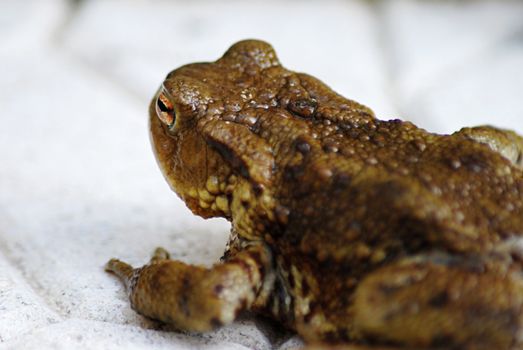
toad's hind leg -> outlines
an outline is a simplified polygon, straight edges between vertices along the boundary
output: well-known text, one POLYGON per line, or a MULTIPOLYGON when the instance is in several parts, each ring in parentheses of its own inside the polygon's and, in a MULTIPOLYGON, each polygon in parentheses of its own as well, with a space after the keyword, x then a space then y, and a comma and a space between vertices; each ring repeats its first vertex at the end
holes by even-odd
POLYGON ((521 332, 523 325, 523 283, 520 276, 515 273, 509 274, 501 265, 497 267, 493 262, 474 261, 473 258, 454 257, 444 254, 436 254, 400 260, 396 263, 379 269, 367 276, 359 285, 354 296, 354 326, 364 339, 373 339, 379 342, 407 346, 470 349, 509 349, 520 348, 522 339, 521 332))
POLYGON ((514 131, 501 129, 489 126, 477 126, 479 127, 465 128, 461 129, 457 134, 473 140, 488 145, 493 150, 499 153, 509 160, 518 167, 523 168, 523 137, 519 135, 514 131))
POLYGON ((128 290, 132 308, 141 314, 171 324, 180 329, 198 331, 205 331, 232 322, 240 311, 251 306, 264 281, 264 276, 270 266, 270 255, 266 248, 260 245, 254 245, 238 253, 226 262, 217 264, 211 268, 189 265, 179 261, 169 259, 169 254, 164 250, 160 248, 156 250, 150 262, 142 268, 134 269, 129 265, 116 259, 110 260, 106 266, 106 270, 115 273, 123 280, 128 290))

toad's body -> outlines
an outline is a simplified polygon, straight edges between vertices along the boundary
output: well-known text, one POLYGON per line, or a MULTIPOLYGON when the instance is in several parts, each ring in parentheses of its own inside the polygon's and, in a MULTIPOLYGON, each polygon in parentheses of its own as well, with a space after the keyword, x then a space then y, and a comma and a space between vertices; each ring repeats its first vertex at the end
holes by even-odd
POLYGON ((204 217, 223 216, 232 222, 232 236, 222 262, 209 269, 170 260, 164 250, 158 250, 149 265, 137 270, 114 259, 107 267, 124 277, 130 289, 132 306, 140 313, 191 330, 206 330, 234 320, 240 310, 249 309, 271 314, 310 342, 369 344, 392 344, 400 348, 416 347, 519 348, 523 335, 523 276, 521 272, 523 253, 523 139, 514 133, 487 127, 469 128, 444 136, 429 133, 405 121, 378 121, 369 108, 339 96, 313 77, 283 69, 270 45, 257 41, 243 41, 233 46, 218 62, 186 65, 169 74, 151 106, 151 133, 156 156, 169 184, 195 213, 204 217))

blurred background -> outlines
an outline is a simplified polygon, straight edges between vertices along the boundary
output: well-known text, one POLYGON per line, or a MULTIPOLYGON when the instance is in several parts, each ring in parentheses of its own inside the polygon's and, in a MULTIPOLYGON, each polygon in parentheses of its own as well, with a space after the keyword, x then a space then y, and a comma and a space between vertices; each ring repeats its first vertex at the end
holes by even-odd
POLYGON ((112 276, 103 273, 103 263, 114 255, 140 266, 156 246, 164 246, 177 258, 194 263, 210 264, 222 254, 229 226, 221 220, 204 221, 193 216, 163 182, 149 147, 146 116, 148 102, 168 71, 188 62, 217 60, 232 43, 245 38, 259 38, 272 43, 285 67, 314 75, 345 96, 372 107, 380 119, 403 118, 434 132, 449 133, 467 125, 491 124, 523 132, 523 1, 516 1, 326 0, 181 1, 109 0, 0 0, 0 348, 67 348, 286 349, 300 341, 260 325, 249 317, 221 330, 203 335, 166 332, 164 327, 138 316, 129 307, 123 286, 112 276))

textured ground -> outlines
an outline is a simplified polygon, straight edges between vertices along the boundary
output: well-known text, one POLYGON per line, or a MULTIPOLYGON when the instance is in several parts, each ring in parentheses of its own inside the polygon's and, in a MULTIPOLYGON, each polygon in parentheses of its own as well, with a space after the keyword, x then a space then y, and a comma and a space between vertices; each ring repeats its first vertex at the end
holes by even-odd
POLYGON ((300 342, 273 333, 271 327, 248 318, 213 333, 202 335, 174 333, 135 314, 129 307, 122 284, 102 270, 106 259, 116 256, 141 265, 159 244, 184 261, 210 264, 220 256, 227 234, 227 223, 218 220, 206 221, 193 217, 162 180, 151 153, 146 128, 147 102, 168 70, 187 62, 216 59, 231 43, 250 36, 272 42, 285 66, 318 76, 340 92, 372 107, 381 118, 403 117, 433 131, 451 132, 465 125, 491 123, 523 132, 523 2, 501 1, 284 1, 118 1, 114 0, 82 1, 1 0, 0 4, 0 258, 0 348, 48 349, 52 348, 173 349, 286 349, 300 342))

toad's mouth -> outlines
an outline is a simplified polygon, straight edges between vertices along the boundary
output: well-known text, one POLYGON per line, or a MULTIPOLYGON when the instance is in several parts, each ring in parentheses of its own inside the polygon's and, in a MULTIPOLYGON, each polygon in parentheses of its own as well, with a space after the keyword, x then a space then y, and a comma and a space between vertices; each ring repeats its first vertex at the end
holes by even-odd
POLYGON ((230 202, 228 196, 221 192, 214 191, 212 192, 207 188, 198 189, 194 188, 191 188, 182 194, 183 199, 191 210, 199 215, 206 217, 214 217, 218 216, 223 217, 230 217, 230 202))
POLYGON ((202 186, 195 187, 191 186, 182 193, 181 196, 193 212, 197 212, 200 216, 202 211, 211 216, 216 216, 228 218, 231 216, 232 194, 236 185, 237 185, 238 179, 236 175, 230 173, 227 175, 210 175, 202 186))

